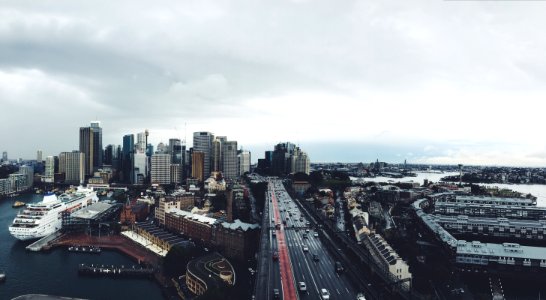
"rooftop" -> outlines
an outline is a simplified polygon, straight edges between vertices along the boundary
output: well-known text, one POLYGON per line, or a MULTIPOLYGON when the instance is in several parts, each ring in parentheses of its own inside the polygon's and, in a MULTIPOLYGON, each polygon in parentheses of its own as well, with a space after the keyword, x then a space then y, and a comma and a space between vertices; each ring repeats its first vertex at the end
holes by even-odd
POLYGON ((507 257, 527 259, 546 260, 546 248, 542 247, 521 246, 521 245, 514 243, 493 244, 491 243, 482 243, 478 241, 468 242, 460 239, 457 244, 457 254, 464 254, 473 255, 480 254, 488 256, 492 256, 507 257))
POLYGON ((99 215, 105 212, 110 209, 113 205, 103 202, 97 202, 73 213, 72 216, 74 218, 86 219, 91 220, 89 219, 94 219, 99 215))
POLYGON ((194 214, 193 213, 178 209, 179 208, 171 208, 167 213, 173 214, 173 215, 185 218, 195 220, 199 222, 204 223, 211 225, 213 225, 218 222, 218 220, 213 218, 207 217, 202 215, 194 214))
POLYGON ((190 261, 187 266, 187 271, 205 283, 208 289, 218 288, 224 285, 235 285, 235 270, 226 258, 215 252, 210 254, 200 257, 190 261))

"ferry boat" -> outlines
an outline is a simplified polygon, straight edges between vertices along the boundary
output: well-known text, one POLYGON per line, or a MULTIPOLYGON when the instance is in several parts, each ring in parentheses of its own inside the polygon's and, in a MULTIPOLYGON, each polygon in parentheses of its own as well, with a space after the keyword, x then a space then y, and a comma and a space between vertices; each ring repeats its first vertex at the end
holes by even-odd
POLYGON ((58 197, 53 193, 47 193, 41 202, 37 203, 26 204, 26 207, 18 213, 9 229, 11 235, 20 240, 29 240, 41 238, 55 232, 61 228, 62 224, 62 213, 66 211, 72 213, 91 204, 95 203, 99 200, 94 189, 79 187, 71 192, 62 194, 58 197))
POLYGON ((14 208, 18 208, 26 205, 25 204, 25 203, 20 201, 16 201, 12 206, 14 208))

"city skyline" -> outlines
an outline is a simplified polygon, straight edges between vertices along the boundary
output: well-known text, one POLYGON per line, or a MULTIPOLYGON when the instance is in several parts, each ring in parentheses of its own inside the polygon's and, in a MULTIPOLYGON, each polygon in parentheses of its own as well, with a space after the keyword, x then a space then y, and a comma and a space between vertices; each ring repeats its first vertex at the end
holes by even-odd
POLYGON ((237 1, 226 3, 208 2, 166 2, 156 7, 137 1, 72 6, 69 1, 35 4, 19 1, 5 1, 0 7, 0 99, 5 125, 0 128, 0 151, 7 151, 11 158, 35 158, 37 150, 43 150, 44 157, 78 149, 78 128, 88 126, 91 120, 101 120, 104 147, 109 144, 121 145, 123 136, 149 130, 151 144, 167 143, 170 138, 185 139, 190 147, 193 132, 206 131, 231 137, 252 154, 253 164, 275 143, 290 141, 305 148, 313 162, 367 162, 375 160, 435 164, 546 166, 546 144, 541 138, 541 100, 546 93, 543 87, 546 43, 540 31, 544 24, 545 3, 442 1, 435 3, 394 1, 390 3, 349 1, 342 3, 299 1, 254 5, 237 1), (133 13, 125 13, 129 4, 133 13))

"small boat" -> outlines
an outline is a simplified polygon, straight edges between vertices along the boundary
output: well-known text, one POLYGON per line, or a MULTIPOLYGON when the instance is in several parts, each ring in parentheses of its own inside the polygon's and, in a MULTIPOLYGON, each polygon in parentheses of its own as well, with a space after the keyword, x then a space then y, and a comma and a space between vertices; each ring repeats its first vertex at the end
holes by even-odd
POLYGON ((20 201, 16 201, 12 206, 14 208, 18 208, 26 205, 26 203, 20 201))
POLYGON ((5 281, 6 279, 6 277, 4 273, 0 273, 0 283, 5 281))

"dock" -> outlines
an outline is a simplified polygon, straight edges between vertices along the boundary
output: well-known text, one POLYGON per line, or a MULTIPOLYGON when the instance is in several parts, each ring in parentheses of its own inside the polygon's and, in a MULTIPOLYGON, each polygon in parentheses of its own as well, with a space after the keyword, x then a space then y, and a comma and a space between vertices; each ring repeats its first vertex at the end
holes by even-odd
POLYGON ((134 267, 136 266, 128 267, 122 266, 118 266, 110 265, 112 266, 98 265, 92 265, 80 264, 78 267, 78 272, 80 275, 95 276, 125 277, 151 277, 154 273, 155 270, 152 268, 134 267))
POLYGON ((63 234, 59 231, 58 231, 42 238, 31 244, 26 247, 27 250, 32 251, 36 251, 34 252, 40 251, 45 247, 49 246, 50 243, 60 237, 63 234))

